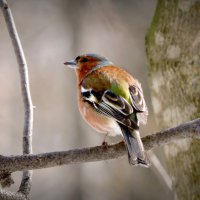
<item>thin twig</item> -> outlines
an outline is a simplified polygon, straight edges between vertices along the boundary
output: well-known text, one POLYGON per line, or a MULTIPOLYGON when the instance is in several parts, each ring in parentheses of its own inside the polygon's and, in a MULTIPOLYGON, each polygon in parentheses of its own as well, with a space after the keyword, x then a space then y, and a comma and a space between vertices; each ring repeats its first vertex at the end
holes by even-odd
POLYGON ((155 154, 154 152, 149 152, 149 158, 151 161, 151 162, 155 169, 156 173, 157 173, 161 176, 160 177, 164 182, 171 192, 172 190, 172 181, 166 170, 158 158, 155 154))
MULTIPOLYGON (((31 154, 32 152, 32 139, 33 117, 33 108, 30 91, 29 84, 28 69, 26 61, 24 54, 18 34, 16 28, 11 11, 7 4, 6 0, 0 0, 0 4, 5 20, 9 34, 12 41, 13 46, 18 63, 20 76, 21 80, 21 86, 24 105, 25 113, 24 123, 23 136, 23 154, 31 154)), ((28 195, 30 191, 31 187, 31 183, 32 173, 31 171, 24 171, 19 191, 20 192, 26 195, 28 195)))
MULTIPOLYGON (((34 155, 0 156, 0 172, 1 170, 12 172, 17 171, 28 170, 39 169, 58 166, 63 165, 79 163, 99 161, 103 160, 114 159, 124 156, 126 153, 124 142, 121 142, 113 145, 108 145, 108 147, 100 146, 93 147, 80 149, 75 149, 67 151, 56 152, 52 152, 34 155)), ((177 139, 191 138, 200 139, 200 118, 172 128, 146 136, 146 137, 142 138, 143 143, 146 150, 150 150, 165 144, 176 140, 177 139)))

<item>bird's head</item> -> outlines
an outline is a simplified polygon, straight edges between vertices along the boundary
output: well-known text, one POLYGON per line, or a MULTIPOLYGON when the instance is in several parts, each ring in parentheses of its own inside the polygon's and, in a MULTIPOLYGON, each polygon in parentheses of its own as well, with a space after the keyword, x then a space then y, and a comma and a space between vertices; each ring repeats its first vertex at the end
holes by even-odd
POLYGON ((112 62, 111 62, 106 58, 96 54, 86 54, 78 56, 74 59, 66 62, 64 64, 72 68, 76 69, 77 75, 79 79, 80 80, 84 78, 86 76, 91 72, 101 67, 105 66, 112 65, 112 62))

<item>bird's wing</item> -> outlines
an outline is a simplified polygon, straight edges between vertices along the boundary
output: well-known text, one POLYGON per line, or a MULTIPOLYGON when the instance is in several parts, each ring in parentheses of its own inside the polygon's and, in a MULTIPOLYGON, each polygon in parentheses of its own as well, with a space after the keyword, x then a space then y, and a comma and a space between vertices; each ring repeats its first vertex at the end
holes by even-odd
POLYGON ((132 117, 131 117, 134 111, 133 112, 133 107, 122 97, 117 95, 111 91, 107 90, 101 93, 95 91, 91 89, 87 89, 87 90, 82 87, 81 90, 82 97, 84 101, 86 101, 91 104, 91 105, 96 111, 109 117, 114 119, 120 123, 132 129, 139 129, 138 125, 137 120, 132 117))
POLYGON ((137 117, 139 121, 140 122, 144 124, 146 124, 148 112, 148 110, 144 99, 142 90, 138 87, 134 85, 131 85, 129 88, 131 98, 131 102, 134 108, 137 112, 137 117))

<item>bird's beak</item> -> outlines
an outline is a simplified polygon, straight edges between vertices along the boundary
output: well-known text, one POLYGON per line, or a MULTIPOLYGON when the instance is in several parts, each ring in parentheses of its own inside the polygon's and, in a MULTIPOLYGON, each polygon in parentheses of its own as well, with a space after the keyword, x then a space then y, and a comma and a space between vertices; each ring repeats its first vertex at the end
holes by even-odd
POLYGON ((75 60, 71 60, 64 63, 64 65, 66 65, 71 68, 77 68, 76 63, 76 61, 75 60))

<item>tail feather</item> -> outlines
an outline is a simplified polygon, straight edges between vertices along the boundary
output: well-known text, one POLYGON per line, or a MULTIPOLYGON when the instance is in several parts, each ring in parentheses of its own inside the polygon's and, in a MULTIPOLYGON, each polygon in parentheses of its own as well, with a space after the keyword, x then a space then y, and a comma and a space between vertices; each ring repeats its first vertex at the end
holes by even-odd
POLYGON ((129 163, 132 165, 137 165, 141 164, 143 166, 148 167, 150 164, 149 160, 144 150, 144 148, 141 140, 140 135, 138 130, 131 130, 127 127, 123 125, 119 124, 120 128, 121 128, 124 139, 128 153, 128 155, 129 163))

